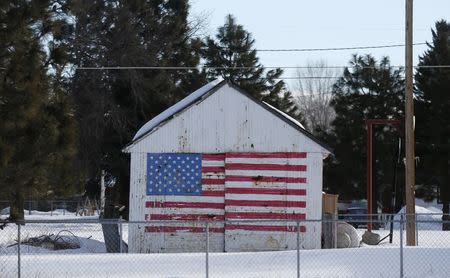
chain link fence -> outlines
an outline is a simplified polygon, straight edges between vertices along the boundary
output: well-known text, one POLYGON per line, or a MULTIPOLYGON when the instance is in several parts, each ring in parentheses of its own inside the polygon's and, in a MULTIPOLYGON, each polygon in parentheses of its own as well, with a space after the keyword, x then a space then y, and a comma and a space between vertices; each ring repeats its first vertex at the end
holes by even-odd
MULTIPOLYGON (((49 216, 63 216, 75 214, 82 215, 98 215, 99 213, 97 209, 99 207, 98 200, 88 200, 84 199, 79 201, 71 200, 28 200, 24 201, 24 214, 29 216, 31 215, 40 216, 44 215, 49 216)), ((8 215, 10 212, 10 201, 4 200, 0 200, 0 215, 8 215)))
MULTIPOLYGON (((239 221, 241 225, 250 225, 246 220, 229 222, 225 221, 152 221, 132 222, 116 220, 83 219, 55 220, 47 219, 26 221, 25 225, 2 222, 0 233, 0 277, 190 277, 450 277, 450 231, 442 231, 442 215, 416 215, 417 246, 406 246, 405 217, 398 215, 392 218, 392 223, 385 218, 372 220, 373 227, 372 234, 367 233, 367 216, 362 216, 356 220, 347 220, 354 228, 337 219, 317 220, 277 220, 276 226, 295 227, 282 233, 268 232, 249 232, 239 246, 247 252, 238 252, 235 245, 232 252, 225 252, 231 242, 235 244, 238 234, 228 233, 227 228, 239 221), (331 249, 309 249, 308 234, 331 230, 334 234, 331 249), (268 246, 267 250, 258 252, 251 251, 251 246, 268 246), (367 236, 372 236, 372 243, 367 245, 367 236), (357 239, 356 246, 351 240, 357 239)), ((267 221, 251 220, 254 225, 275 225, 267 221)), ((326 235, 321 234, 321 245, 324 245, 326 235)))

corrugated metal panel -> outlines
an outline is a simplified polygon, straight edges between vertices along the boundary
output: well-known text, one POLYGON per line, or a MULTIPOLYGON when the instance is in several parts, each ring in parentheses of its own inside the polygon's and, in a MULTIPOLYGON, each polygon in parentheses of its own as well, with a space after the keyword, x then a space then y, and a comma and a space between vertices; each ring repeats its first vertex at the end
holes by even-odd
MULTIPOLYGON (((146 153, 216 153, 239 152, 308 152, 308 174, 307 219, 321 219, 322 165, 323 154, 328 152, 319 145, 283 121, 249 99, 228 86, 224 86, 208 98, 180 113, 130 147, 131 157, 130 206, 130 220, 145 220, 145 214, 148 213, 144 203, 150 199, 146 195, 146 153)), ((186 251, 201 251, 204 246, 204 234, 174 233, 165 238, 161 236, 155 237, 145 231, 145 227, 130 227, 130 252, 176 252, 180 242, 185 242, 186 251)), ((309 223, 302 240, 304 248, 320 248, 320 223, 309 223)), ((266 244, 277 246, 287 245, 289 249, 295 242, 295 236, 279 234, 266 244)), ((224 249, 223 239, 217 234, 212 233, 211 248, 215 251, 220 251, 224 249)), ((251 234, 249 234, 246 242, 252 242, 251 234)))

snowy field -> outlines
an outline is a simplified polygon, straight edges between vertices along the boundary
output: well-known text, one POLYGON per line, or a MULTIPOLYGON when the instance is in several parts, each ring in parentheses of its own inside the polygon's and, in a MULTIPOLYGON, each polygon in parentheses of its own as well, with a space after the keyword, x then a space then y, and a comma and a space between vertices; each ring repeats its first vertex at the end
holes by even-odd
MULTIPOLYGON (((205 253, 151 254, 106 254, 101 225, 93 223, 57 223, 53 224, 29 223, 22 227, 22 238, 28 238, 45 234, 55 234, 59 232, 73 238, 72 232, 82 247, 78 249, 52 251, 45 248, 21 245, 21 277, 124 277, 128 278, 141 277, 205 277, 205 253)), ((359 248, 323 250, 300 250, 300 269, 301 277, 400 277, 400 268, 399 229, 395 227, 392 245, 386 240, 376 246, 363 245, 359 248)), ((418 247, 404 247, 404 269, 405 277, 433 278, 437 277, 450 278, 450 232, 440 232, 440 223, 430 222, 432 220, 439 220, 436 215, 424 215, 417 219, 427 221, 419 224, 418 247)), ((209 257, 209 277, 296 277, 297 251, 280 251, 275 252, 241 253, 212 253, 209 257)), ((17 240, 17 225, 9 225, 0 231, 0 277, 17 277, 17 245, 11 246, 17 240)), ((25 216, 27 220, 91 220, 97 217, 80 217, 67 212, 55 211, 51 217, 49 213, 37 212, 25 216)), ((124 223, 123 236, 126 242, 128 226, 124 223)), ((382 236, 389 234, 387 230, 375 231, 382 236)), ((365 231, 360 229, 357 233, 361 234, 365 231)))

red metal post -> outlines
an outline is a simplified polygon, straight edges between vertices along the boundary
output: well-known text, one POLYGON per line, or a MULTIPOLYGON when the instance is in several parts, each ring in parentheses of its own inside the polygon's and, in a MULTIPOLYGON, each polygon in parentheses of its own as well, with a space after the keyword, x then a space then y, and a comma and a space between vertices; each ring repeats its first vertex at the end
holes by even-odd
POLYGON ((372 216, 373 212, 372 207, 372 181, 373 183, 372 158, 373 155, 372 150, 372 131, 373 125, 392 125, 397 127, 401 126, 401 121, 394 119, 366 119, 367 135, 367 197, 368 219, 368 231, 371 232, 372 230, 372 216))
POLYGON ((368 231, 371 232, 372 230, 372 123, 369 119, 367 122, 366 120, 367 132, 367 195, 368 227, 368 231))

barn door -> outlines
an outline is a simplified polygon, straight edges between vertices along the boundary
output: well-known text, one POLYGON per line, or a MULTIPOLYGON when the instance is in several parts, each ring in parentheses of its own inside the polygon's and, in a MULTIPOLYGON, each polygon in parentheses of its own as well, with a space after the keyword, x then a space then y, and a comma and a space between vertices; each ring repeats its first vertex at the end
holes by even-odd
POLYGON ((229 252, 238 251, 252 251, 295 249, 296 229, 295 219, 304 219, 306 202, 304 198, 306 194, 305 185, 306 179, 304 174, 306 170, 306 164, 304 160, 306 153, 227 153, 225 159, 225 218, 227 222, 225 229, 225 251, 229 252), (239 222, 235 220, 245 220, 245 222, 239 222), (294 220, 293 222, 285 222, 288 220, 294 220))

